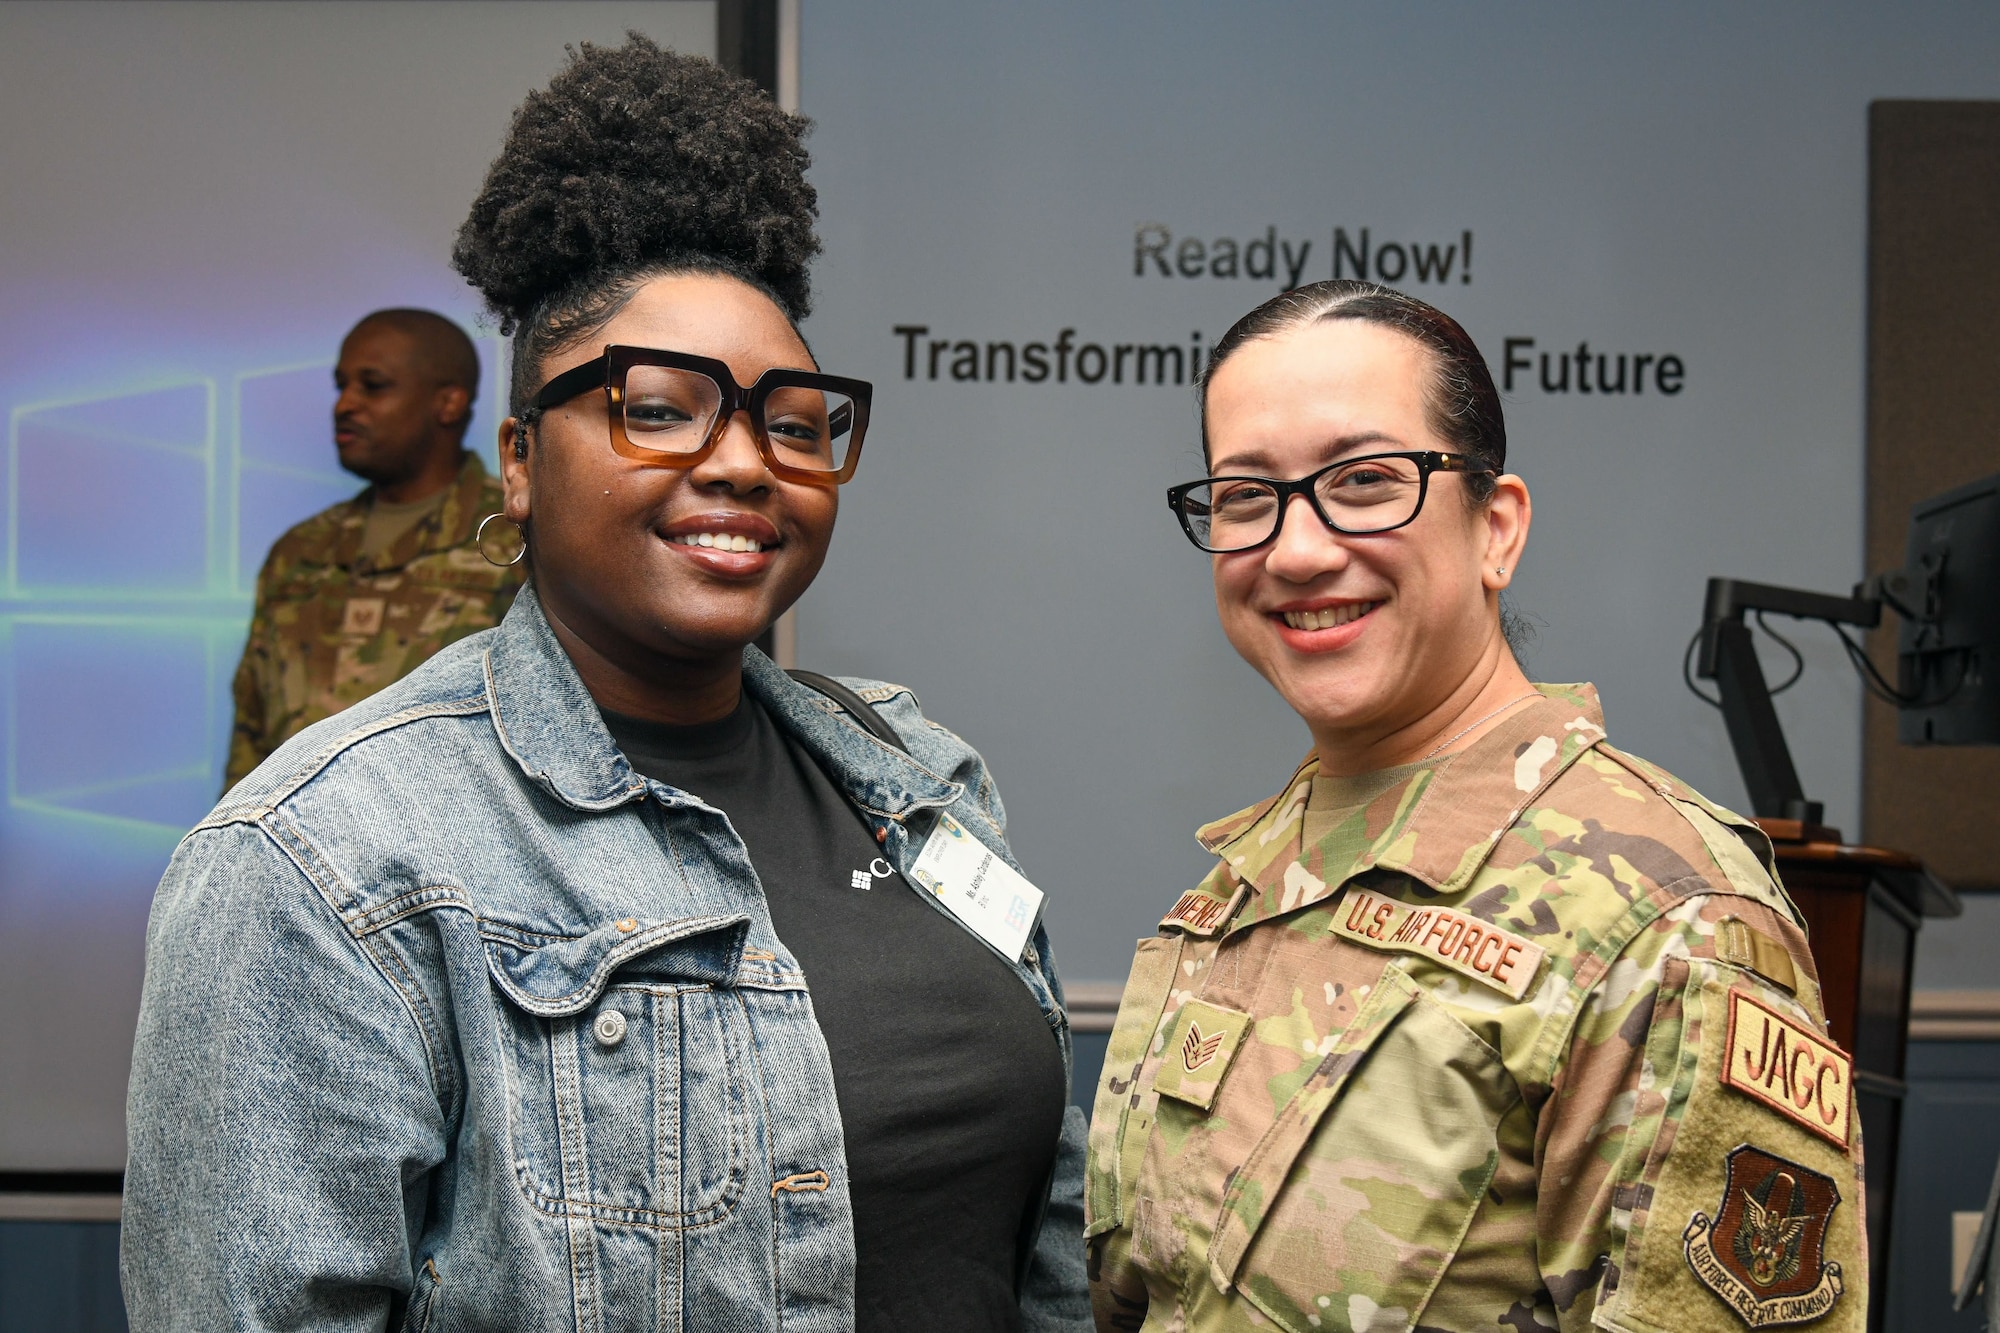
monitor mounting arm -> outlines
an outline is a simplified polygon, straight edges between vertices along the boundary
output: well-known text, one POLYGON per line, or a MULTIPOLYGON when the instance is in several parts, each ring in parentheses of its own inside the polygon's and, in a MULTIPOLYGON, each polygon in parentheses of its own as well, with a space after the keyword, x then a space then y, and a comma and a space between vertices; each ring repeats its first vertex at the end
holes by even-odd
POLYGON ((1880 624, 1884 601, 1900 611, 1901 575, 1890 575, 1855 589, 1856 597, 1844 598, 1802 590, 1719 578, 1709 579, 1695 674, 1716 682, 1725 724, 1756 816, 1821 823, 1823 803, 1806 800, 1743 614, 1760 611, 1871 628, 1880 624))

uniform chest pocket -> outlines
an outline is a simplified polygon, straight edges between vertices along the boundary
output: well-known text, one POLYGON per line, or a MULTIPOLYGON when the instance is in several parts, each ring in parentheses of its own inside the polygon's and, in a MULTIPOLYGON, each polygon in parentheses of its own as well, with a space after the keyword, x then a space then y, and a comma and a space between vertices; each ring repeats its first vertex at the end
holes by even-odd
MULTIPOLYGON (((1193 1305, 1222 1297, 1232 1288, 1281 1327, 1297 1333, 1411 1328, 1459 1246, 1499 1163, 1497 1126, 1519 1095, 1495 1052, 1393 966, 1308 1079, 1287 1099, 1224 1187, 1208 1247, 1208 1278, 1193 1305)), ((1232 1098, 1226 1085, 1214 1113, 1227 1115, 1232 1098)))
POLYGON ((748 1016, 733 985, 747 930, 744 917, 705 917, 621 930, 611 924, 583 936, 528 948, 512 936, 486 939, 490 976, 499 995, 499 1031, 506 1067, 511 1155, 519 1185, 533 1206, 556 1217, 586 1216, 607 1225, 672 1231, 715 1223, 732 1211, 749 1177, 756 1084, 748 1016))

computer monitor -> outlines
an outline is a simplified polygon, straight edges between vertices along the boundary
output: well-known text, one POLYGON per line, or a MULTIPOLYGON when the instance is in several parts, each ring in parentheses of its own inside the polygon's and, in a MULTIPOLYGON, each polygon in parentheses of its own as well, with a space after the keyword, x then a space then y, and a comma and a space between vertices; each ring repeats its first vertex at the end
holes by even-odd
POLYGON ((1899 709, 1899 740, 1907 744, 1972 745, 2000 744, 2000 474, 1919 502, 1912 508, 1905 567, 1894 602, 1903 614, 1898 647, 1899 691, 1907 701, 1899 709))

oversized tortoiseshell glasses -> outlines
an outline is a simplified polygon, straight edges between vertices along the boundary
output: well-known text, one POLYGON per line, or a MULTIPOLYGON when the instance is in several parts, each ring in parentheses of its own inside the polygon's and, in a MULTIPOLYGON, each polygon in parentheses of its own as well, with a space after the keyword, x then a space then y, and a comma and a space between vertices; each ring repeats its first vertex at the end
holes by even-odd
POLYGON ((736 412, 746 412, 762 458, 773 474, 784 480, 825 485, 843 484, 854 475, 868 418, 873 385, 865 381, 788 369, 768 369, 751 386, 738 386, 727 364, 716 359, 665 350, 613 344, 601 356, 553 377, 534 395, 530 405, 536 415, 598 388, 606 393, 612 448, 622 456, 651 466, 693 467, 710 456, 736 412))

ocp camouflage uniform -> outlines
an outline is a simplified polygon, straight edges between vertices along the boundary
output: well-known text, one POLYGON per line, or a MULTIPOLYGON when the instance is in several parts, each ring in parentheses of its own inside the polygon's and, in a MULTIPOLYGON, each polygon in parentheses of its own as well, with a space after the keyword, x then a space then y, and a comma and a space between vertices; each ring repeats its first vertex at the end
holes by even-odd
POLYGON ((1651 1333, 1787 1324, 1861 1330, 1867 1299, 1860 1142, 1847 1061, 1827 1038, 1817 978, 1797 913, 1774 879, 1765 835, 1654 767, 1608 746, 1594 689, 1555 685, 1461 754, 1362 779, 1321 778, 1310 759, 1280 796, 1201 830, 1221 863, 1138 948, 1096 1096, 1086 1197, 1094 1305, 1100 1330, 1511 1330, 1600 1328, 1651 1333))
POLYGON ((295 733, 399 680, 449 643, 499 623, 521 582, 522 566, 495 567, 479 554, 473 538, 481 519, 502 509, 502 486, 487 475, 478 457, 469 452, 441 506, 374 559, 360 554, 372 489, 290 528, 272 547, 258 578, 255 608, 242 661, 234 679, 235 720, 225 786, 234 784, 295 733))

